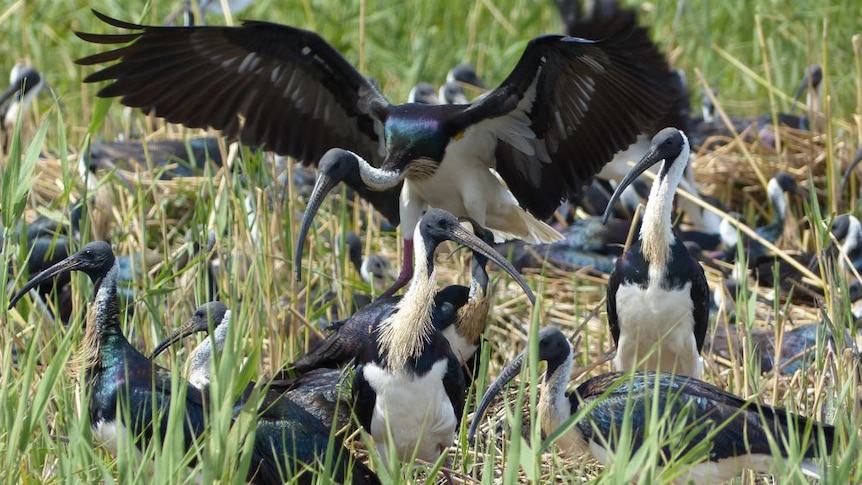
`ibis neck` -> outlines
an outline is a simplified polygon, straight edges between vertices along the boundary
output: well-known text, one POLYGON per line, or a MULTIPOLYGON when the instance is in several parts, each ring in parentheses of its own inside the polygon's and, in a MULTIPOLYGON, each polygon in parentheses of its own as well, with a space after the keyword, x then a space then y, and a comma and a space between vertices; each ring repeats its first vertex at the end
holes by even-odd
POLYGON ((358 162, 360 176, 364 184, 374 191, 383 191, 392 188, 401 182, 402 177, 399 172, 384 170, 373 166, 361 157, 354 154, 358 162))
POLYGON ((786 218, 787 206, 783 191, 773 179, 768 185, 768 190, 770 201, 773 206, 775 213, 775 224, 783 226, 786 218))
POLYGON ((467 341, 475 344, 478 342, 485 328, 490 308, 491 299, 487 297, 481 287, 471 285, 470 293, 467 303, 457 311, 456 329, 467 341))
POLYGON ((97 287, 94 300, 87 313, 84 335, 78 359, 78 363, 87 374, 100 367, 111 365, 113 359, 121 359, 128 342, 123 335, 120 325, 119 299, 117 295, 117 284, 119 267, 116 261, 108 273, 96 283, 97 287))
POLYGON ((859 250, 860 242, 860 235, 862 235, 862 226, 857 218, 851 217, 845 238, 841 246, 841 252, 846 255, 852 260, 856 257, 859 250))
POLYGON ((651 268, 665 268, 670 254, 670 248, 674 238, 671 223, 673 199, 678 180, 673 180, 673 173, 665 172, 663 165, 659 171, 660 175, 653 183, 644 214, 640 232, 641 248, 645 258, 651 268))
POLYGON ((556 361, 549 360, 544 380, 542 392, 538 404, 543 430, 546 434, 550 434, 562 425, 571 415, 573 411, 566 392, 571 374, 573 363, 573 354, 571 350, 560 360, 556 361))
POLYGON ((213 334, 209 336, 196 347, 189 356, 187 360, 187 365, 189 369, 189 382, 199 388, 205 387, 209 384, 210 378, 209 379, 214 352, 219 353, 223 351, 229 329, 230 317, 230 312, 228 309, 221 323, 214 329, 213 334))
POLYGON ((413 243, 418 257, 414 258, 414 272, 410 285, 391 316, 384 320, 381 336, 381 351, 386 354, 387 366, 391 369, 398 369, 404 367, 409 359, 420 357, 434 330, 431 317, 434 307, 434 299, 436 287, 436 274, 433 262, 433 253, 429 254, 419 231, 415 231, 413 243))

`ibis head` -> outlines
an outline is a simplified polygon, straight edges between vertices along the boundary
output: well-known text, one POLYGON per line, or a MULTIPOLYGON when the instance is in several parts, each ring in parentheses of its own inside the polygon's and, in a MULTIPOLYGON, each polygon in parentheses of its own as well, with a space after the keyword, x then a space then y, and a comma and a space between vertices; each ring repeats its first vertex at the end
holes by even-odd
POLYGON ((506 259, 479 237, 472 233, 462 226, 458 219, 448 212, 438 209, 429 209, 422 218, 414 233, 414 241, 422 241, 426 254, 416 256, 423 256, 430 261, 433 257, 434 251, 443 240, 450 240, 467 247, 498 265, 515 279, 525 292, 532 303, 535 303, 535 296, 526 281, 506 259))
POLYGON ((223 321, 228 309, 226 305, 219 301, 212 301, 198 307, 194 313, 188 320, 175 330, 165 339, 157 345, 151 353, 149 359, 154 359, 172 345, 186 337, 199 332, 207 332, 223 321))
MULTIPOLYGON (((538 361, 548 361, 548 366, 545 379, 550 380, 557 369, 573 356, 572 346, 559 329, 555 327, 546 327, 539 330, 538 351, 538 361)), ((468 439, 472 441, 481 419, 493 400, 506 386, 510 381, 520 374, 523 365, 523 361, 529 350, 529 347, 515 357, 504 369, 488 389, 476 409, 473 421, 468 431, 468 439)))
POLYGON ((424 82, 420 82, 411 89, 408 99, 408 103, 431 104, 439 104, 440 100, 434 88, 430 83, 424 82))
POLYGON ((658 185, 660 179, 667 177, 672 166, 679 162, 683 168, 688 161, 689 146, 685 135, 678 129, 669 127, 661 130, 653 137, 648 151, 619 184, 611 198, 603 217, 603 222, 607 222, 611 215, 612 209, 624 190, 649 168, 660 162, 665 161, 653 185, 658 185))
POLYGON ((31 289, 59 275, 74 271, 81 271, 88 275, 93 282, 107 274, 115 262, 115 257, 109 243, 102 241, 95 241, 88 244, 78 252, 43 271, 31 279, 10 301, 9 309, 13 306, 31 289))

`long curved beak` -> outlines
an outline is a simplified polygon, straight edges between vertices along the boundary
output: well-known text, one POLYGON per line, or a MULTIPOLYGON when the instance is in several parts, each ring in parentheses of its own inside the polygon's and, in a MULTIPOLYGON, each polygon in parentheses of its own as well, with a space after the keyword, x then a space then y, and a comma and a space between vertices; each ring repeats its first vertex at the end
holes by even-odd
POLYGON ((448 233, 449 239, 463 245, 493 261, 515 279, 515 280, 522 288, 532 304, 535 304, 535 296, 525 280, 511 264, 511 263, 489 245, 477 236, 467 230, 462 226, 458 225, 448 233))
POLYGON ((0 105, 1 105, 11 98, 14 94, 21 90, 21 86, 13 84, 3 92, 0 96, 0 105))
POLYGON ((641 175, 652 166, 664 159, 656 150, 650 149, 636 165, 632 169, 621 182, 614 191, 603 215, 602 224, 606 224, 612 212, 614 206, 621 196, 624 190, 636 180, 641 175))
POLYGON ((318 176, 302 219, 300 229, 295 248, 294 263, 295 275, 296 281, 301 281, 301 262, 304 245, 313 220, 323 201, 332 189, 342 180, 334 178, 325 173, 321 172, 318 176))
POLYGON ((841 186, 841 190, 843 191, 847 183, 851 173, 852 173, 862 160, 862 147, 856 153, 854 158, 845 170, 842 179, 841 186))
POLYGON ((154 348, 149 357, 150 360, 154 360, 159 355, 172 345, 177 342, 195 333, 209 330, 205 318, 202 325, 200 318, 191 317, 178 328, 176 329, 167 337, 154 348))
POLYGON ((793 102, 789 104, 791 107, 795 107, 797 102, 802 99, 802 95, 807 92, 809 87, 817 87, 823 79, 823 73, 819 74, 812 69, 805 69, 805 76, 802 77, 802 81, 796 89, 796 94, 793 95, 793 102))
POLYGON ((470 442, 474 441, 476 432, 488 407, 494 399, 514 377, 520 374, 524 358, 527 351, 526 349, 518 354, 510 364, 506 366, 499 376, 490 386, 483 396, 474 413, 473 420, 470 425, 467 436, 470 442))
MULTIPOLYGON (((480 253, 474 253, 471 265, 471 277, 482 289, 483 293, 486 295, 489 283, 489 277, 486 268, 488 260, 485 256, 480 253)), ((481 239, 490 246, 494 241, 493 233, 480 225, 476 221, 469 217, 463 217, 458 219, 470 222, 473 227, 473 232, 481 239)))
POLYGON ((71 272, 79 269, 83 267, 83 262, 74 255, 65 259, 46 269, 30 279, 28 283, 11 298, 8 308, 14 307, 19 300, 29 291, 42 283, 59 275, 71 272))

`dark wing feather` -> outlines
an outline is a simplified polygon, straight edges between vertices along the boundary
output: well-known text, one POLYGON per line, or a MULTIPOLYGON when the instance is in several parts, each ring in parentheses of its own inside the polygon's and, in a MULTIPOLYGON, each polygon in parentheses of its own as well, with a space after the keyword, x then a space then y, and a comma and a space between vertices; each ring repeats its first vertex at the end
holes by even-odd
POLYGON ((338 146, 348 147, 368 160, 380 161, 378 133, 388 111, 389 103, 365 77, 317 34, 304 30, 266 22, 250 21, 238 27, 158 27, 137 25, 116 20, 95 12, 98 17, 113 26, 139 31, 133 34, 109 35, 77 33, 85 41, 106 45, 131 44, 77 60, 78 64, 89 65, 120 61, 86 77, 85 82, 113 81, 98 93, 103 97, 120 96, 124 105, 151 110, 168 121, 196 128, 212 127, 250 146, 263 146, 277 153, 290 156, 307 164, 316 163, 328 149, 338 146))
POLYGON ((698 352, 701 353, 705 341, 709 323, 709 302, 711 297, 706 277, 702 269, 697 267, 700 263, 692 259, 692 262, 695 266, 692 274, 693 280, 690 294, 693 302, 693 309, 694 331, 698 352))
MULTIPOLYGON (((616 0, 596 0, 586 12, 581 12, 579 2, 558 1, 558 10, 563 21, 564 33, 569 36, 590 39, 600 39, 629 28, 629 41, 639 43, 651 43, 648 29, 637 24, 637 12, 635 8, 620 7, 616 0)), ((668 126, 686 130, 688 115, 690 110, 688 89, 684 77, 669 69, 663 73, 666 77, 662 84, 668 89, 672 99, 672 108, 668 110, 663 117, 658 119, 646 133, 655 133, 668 126)), ((661 76, 661 72, 655 71, 655 76, 661 76)))
POLYGON ((668 67, 663 56, 649 40, 630 35, 634 25, 630 24, 605 40, 594 41, 555 35, 540 37, 531 41, 513 71, 499 87, 478 101, 453 120, 454 127, 462 129, 499 116, 527 117, 535 139, 518 135, 514 144, 505 140, 513 135, 497 133, 496 168, 520 203, 539 218, 549 218, 564 196, 577 194, 585 183, 618 151, 626 147, 669 109, 671 98, 664 88, 668 67), (527 153, 519 146, 531 145, 533 153, 527 153))
POLYGON ((584 383, 574 392, 582 401, 601 400, 578 426, 585 434, 598 443, 613 442, 625 419, 632 419, 632 452, 636 451, 645 439, 644 432, 648 427, 645 421, 648 410, 653 409, 652 399, 656 396, 660 399, 658 409, 669 420, 685 419, 687 433, 693 433, 684 450, 665 448, 664 456, 681 456, 703 442, 710 442, 710 459, 714 461, 746 453, 772 454, 767 436, 772 435, 785 457, 788 452, 785 448, 790 422, 808 458, 814 456, 816 448, 812 435, 816 437, 818 428, 823 431, 827 448, 832 448, 834 428, 788 412, 782 409, 743 400, 712 385, 692 378, 662 374, 657 378, 655 373, 636 373, 629 379, 622 373, 604 374, 584 383), (815 430, 811 435, 805 434, 809 425, 815 430))
POLYGON ((314 369, 322 368, 341 367, 360 355, 365 346, 374 343, 375 336, 374 332, 380 322, 388 316, 394 309, 398 299, 391 298, 377 300, 368 306, 361 308, 349 318, 334 325, 324 340, 288 367, 291 370, 301 374, 314 369))
POLYGON ((619 320, 617 310, 616 294, 623 280, 623 276, 626 259, 625 254, 616 260, 614 271, 610 274, 609 279, 606 296, 606 305, 608 318, 608 322, 612 337, 616 346, 618 346, 620 334, 619 320))

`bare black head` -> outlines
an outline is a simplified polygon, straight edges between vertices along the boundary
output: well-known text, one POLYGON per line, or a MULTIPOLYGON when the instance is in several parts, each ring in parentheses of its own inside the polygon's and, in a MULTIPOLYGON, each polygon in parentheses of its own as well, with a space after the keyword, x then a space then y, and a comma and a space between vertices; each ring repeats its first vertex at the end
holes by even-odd
POLYGON ((426 82, 420 82, 411 89, 408 99, 408 103, 429 104, 439 104, 440 100, 437 95, 434 86, 426 82))
POLYGON ((219 301, 212 301, 198 307, 190 318, 155 347, 151 353, 149 358, 152 360, 172 345, 186 337, 199 332, 206 332, 216 327, 223 321, 228 310, 225 304, 219 301))
POLYGON ((806 70, 802 80, 795 94, 792 105, 795 106, 805 92, 809 89, 818 90, 823 79, 822 69, 820 65, 810 65, 806 70))
POLYGON ((74 271, 83 271, 95 283, 107 275, 115 263, 115 257, 110 244, 104 241, 95 241, 88 244, 78 252, 54 265, 35 276, 10 300, 9 308, 15 305, 19 299, 31 289, 56 276, 74 271))
POLYGON ((841 214, 835 217, 832 222, 830 231, 833 236, 839 241, 845 238, 848 234, 849 230, 851 226, 851 215, 846 213, 845 214, 841 214))
POLYGON ((28 65, 16 65, 13 69, 10 78, 10 86, 0 96, 0 106, 14 96, 17 101, 32 92, 37 92, 42 87, 43 83, 42 77, 36 69, 28 65))
MULTIPOLYGON (((572 348, 567 339, 557 327, 546 327, 539 330, 537 350, 538 362, 547 361, 548 365, 546 373, 546 379, 564 362, 571 356, 572 348)), ((525 350, 518 354, 504 369, 493 383, 489 387, 478 406, 474 414, 474 418, 468 431, 468 439, 472 441, 479 423, 488 407, 493 400, 512 379, 520 374, 523 365, 523 361, 529 349, 529 345, 525 350)))
POLYGON ((440 102, 447 104, 468 104, 469 102, 462 86, 456 82, 446 82, 440 89, 438 99, 439 97, 440 102))
POLYGON ((779 195, 782 193, 786 193, 796 195, 802 195, 804 194, 799 187, 796 178, 785 172, 777 172, 771 179, 768 185, 768 190, 771 197, 779 195))
POLYGON ((433 267, 434 252, 437 246, 444 241, 449 240, 461 244, 482 255, 494 262, 512 276, 519 284, 525 292, 532 303, 535 303, 535 297, 525 280, 507 260, 489 245, 472 233, 466 230, 452 214, 440 209, 429 209, 421 219, 414 233, 414 244, 417 250, 416 258, 424 256, 428 267, 433 267), (423 245, 425 254, 418 254, 419 245, 423 245))
POLYGON ((647 170, 657 163, 664 162, 660 171, 653 184, 657 184, 669 176, 673 167, 673 173, 681 177, 690 156, 689 144, 686 136, 678 129, 670 127, 661 130, 653 137, 649 150, 620 183, 615 190, 609 202, 603 217, 603 223, 607 221, 613 211, 613 207, 625 189, 647 170))
MULTIPOLYGON (((354 153, 340 148, 333 148, 326 152, 319 162, 317 179, 302 220, 299 235, 295 247, 294 268, 297 281, 301 280, 301 265, 302 249, 313 219, 326 196, 339 182, 344 182, 353 189, 361 194, 370 192, 383 191, 395 188, 403 180, 399 173, 379 169, 372 166, 366 161, 354 153)), ((386 215, 392 220, 390 215, 386 215)))
POLYGON ((318 176, 302 219, 298 238, 295 246, 294 269, 297 282, 301 279, 301 268, 302 250, 313 220, 323 201, 331 190, 339 183, 344 181, 361 183, 361 178, 358 158, 355 154, 349 151, 337 148, 333 148, 325 153, 318 164, 318 176))
POLYGON ((478 75, 475 69, 470 64, 459 64, 450 70, 447 74, 447 83, 453 82, 456 83, 460 83, 476 87, 482 89, 487 89, 485 84, 478 75))

